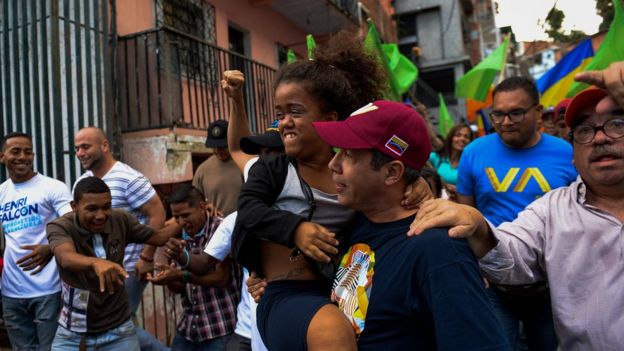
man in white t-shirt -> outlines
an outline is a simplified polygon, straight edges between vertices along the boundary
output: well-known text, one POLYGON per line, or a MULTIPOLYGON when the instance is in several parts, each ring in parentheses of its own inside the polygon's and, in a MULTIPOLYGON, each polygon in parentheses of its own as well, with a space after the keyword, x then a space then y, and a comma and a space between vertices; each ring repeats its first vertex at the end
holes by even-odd
POLYGON ((3 137, 0 153, 0 161, 7 169, 10 178, 0 185, 0 220, 6 239, 6 246, 4 256, 4 268, 2 276, 2 293, 3 315, 12 348, 18 350, 49 350, 57 328, 57 320, 60 307, 60 284, 58 272, 46 237, 46 227, 47 223, 70 211, 71 195, 68 188, 64 183, 35 172, 33 166, 34 157, 32 139, 27 133, 10 133, 3 137))
MULTIPOLYGON (((80 130, 75 136, 75 149, 77 157, 86 171, 77 181, 89 176, 94 176, 103 180, 111 190, 113 208, 126 211, 134 215, 141 224, 146 224, 156 230, 162 228, 165 220, 165 212, 164 207, 149 180, 142 174, 131 167, 119 161, 115 160, 111 152, 109 142, 101 129, 96 127, 87 127, 80 130)), ((129 244, 125 248, 124 268, 130 275, 124 284, 128 295, 131 312, 135 313, 140 301, 147 282, 144 278, 147 273, 153 271, 153 263, 155 247, 149 245, 129 244)), ((137 328, 138 337, 142 349, 167 349, 153 337, 142 329, 137 328)))

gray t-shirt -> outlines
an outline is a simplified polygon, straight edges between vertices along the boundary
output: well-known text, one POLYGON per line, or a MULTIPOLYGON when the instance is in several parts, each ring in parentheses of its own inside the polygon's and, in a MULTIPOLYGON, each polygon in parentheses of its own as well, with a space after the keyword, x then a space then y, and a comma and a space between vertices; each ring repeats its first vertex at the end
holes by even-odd
MULTIPOLYGON (((310 188, 316 205, 311 221, 312 222, 322 225, 338 235, 346 229, 355 215, 355 211, 338 204, 337 195, 328 194, 314 188, 310 188)), ((311 209, 303 190, 301 181, 293 164, 289 164, 287 176, 282 190, 275 202, 273 206, 276 209, 283 210, 308 218, 310 210, 311 209)))
MULTIPOLYGON (((310 221, 323 226, 336 234, 336 239, 342 244, 346 244, 348 240, 344 240, 348 234, 347 230, 355 216, 355 211, 344 206, 338 204, 337 195, 328 194, 314 188, 310 188, 313 195, 313 199, 316 204, 312 217, 310 221)), ((289 164, 287 176, 281 192, 274 203, 273 208, 287 211, 305 218, 309 217, 311 207, 304 193, 303 185, 293 164, 289 164)), ((320 272, 325 276, 332 280, 337 266, 337 260, 339 256, 335 256, 333 264, 315 263, 320 272)))

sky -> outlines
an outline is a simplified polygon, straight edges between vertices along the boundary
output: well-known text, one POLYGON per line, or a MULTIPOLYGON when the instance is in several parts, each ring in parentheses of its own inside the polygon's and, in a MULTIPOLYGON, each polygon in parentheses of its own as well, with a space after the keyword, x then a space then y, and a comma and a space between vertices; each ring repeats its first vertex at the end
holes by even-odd
MULTIPOLYGON (((511 25, 517 41, 547 40, 548 38, 543 29, 538 23, 543 23, 548 13, 555 3, 555 0, 494 0, 498 5, 499 12, 496 16, 496 26, 501 27, 511 25)), ((596 33, 601 22, 602 18, 596 14, 595 5, 595 0, 557 0, 557 8, 563 11, 565 15, 564 21, 562 26, 565 31, 573 29, 581 30, 590 35, 596 33)))

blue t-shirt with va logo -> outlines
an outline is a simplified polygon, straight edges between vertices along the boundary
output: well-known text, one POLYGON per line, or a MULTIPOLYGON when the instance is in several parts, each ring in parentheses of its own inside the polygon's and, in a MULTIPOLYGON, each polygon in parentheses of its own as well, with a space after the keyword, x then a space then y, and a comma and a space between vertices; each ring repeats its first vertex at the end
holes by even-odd
POLYGON ((497 134, 492 134, 476 140, 467 146, 461 156, 458 173, 457 193, 461 195, 473 196, 478 210, 491 222, 496 226, 504 222, 513 221, 525 207, 550 190, 568 185, 576 179, 577 172, 572 163, 573 158, 571 145, 562 139, 542 134, 539 142, 534 147, 523 149, 511 148, 505 145, 497 134))

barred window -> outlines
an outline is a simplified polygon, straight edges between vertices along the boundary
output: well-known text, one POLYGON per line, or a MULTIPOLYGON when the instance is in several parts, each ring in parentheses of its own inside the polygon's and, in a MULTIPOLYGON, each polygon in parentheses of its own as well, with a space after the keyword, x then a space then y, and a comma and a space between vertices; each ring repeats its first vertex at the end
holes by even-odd
POLYGON ((157 4, 157 14, 156 19, 158 27, 165 26, 179 31, 210 43, 215 44, 216 40, 215 27, 215 8, 207 2, 202 0, 156 0, 157 4))
POLYGON ((174 72, 192 79, 213 85, 218 83, 218 56, 213 46, 216 42, 215 23, 215 7, 203 0, 156 0, 156 23, 158 27, 166 27, 176 32, 168 32, 166 40, 173 50, 171 60, 172 67, 174 72))

